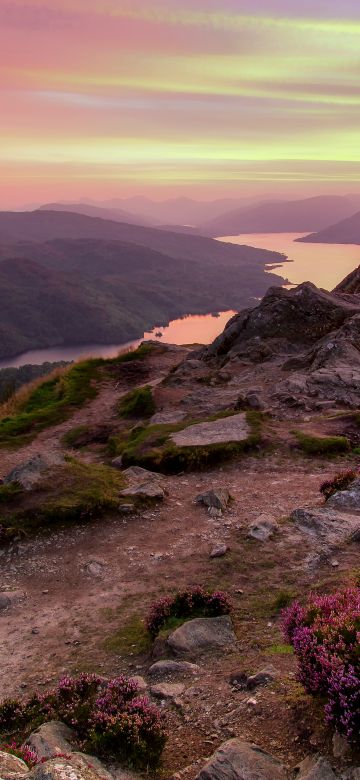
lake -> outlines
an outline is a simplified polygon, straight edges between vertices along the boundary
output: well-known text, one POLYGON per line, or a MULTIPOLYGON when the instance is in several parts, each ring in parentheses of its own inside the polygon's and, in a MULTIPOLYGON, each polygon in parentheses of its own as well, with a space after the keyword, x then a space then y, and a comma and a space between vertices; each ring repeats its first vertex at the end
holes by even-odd
POLYGON ((243 244, 286 254, 291 263, 287 262, 276 266, 273 272, 288 278, 292 284, 298 284, 305 281, 311 281, 319 287, 329 290, 333 289, 344 277, 360 264, 360 246, 356 245, 295 243, 295 239, 309 234, 279 233, 260 234, 256 233, 223 237, 219 240, 230 243, 243 244))
POLYGON ((48 348, 28 351, 13 358, 0 360, 0 368, 11 367, 18 367, 28 364, 38 365, 47 362, 72 361, 91 356, 108 358, 115 357, 120 351, 138 346, 144 340, 155 340, 176 344, 198 343, 207 344, 214 340, 223 330, 227 321, 236 313, 230 310, 219 313, 216 317, 212 314, 202 315, 192 315, 179 319, 171 321, 168 326, 154 328, 152 332, 145 332, 142 339, 111 345, 102 345, 98 344, 48 348), (156 337, 156 333, 161 333, 162 337, 156 337))

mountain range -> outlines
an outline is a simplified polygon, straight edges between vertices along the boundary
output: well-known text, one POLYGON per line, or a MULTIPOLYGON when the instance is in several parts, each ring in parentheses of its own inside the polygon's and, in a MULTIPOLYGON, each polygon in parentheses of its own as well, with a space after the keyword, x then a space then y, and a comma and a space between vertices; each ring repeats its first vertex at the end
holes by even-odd
POLYGON ((360 211, 358 211, 351 216, 325 228, 302 238, 296 239, 299 241, 311 243, 360 244, 360 211))

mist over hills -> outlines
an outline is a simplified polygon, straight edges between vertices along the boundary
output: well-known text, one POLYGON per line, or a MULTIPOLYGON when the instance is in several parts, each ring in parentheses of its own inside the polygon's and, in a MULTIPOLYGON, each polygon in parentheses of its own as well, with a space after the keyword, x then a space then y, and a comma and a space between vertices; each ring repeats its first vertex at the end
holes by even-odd
POLYGON ((254 197, 222 198, 209 201, 185 197, 172 198, 158 201, 142 196, 135 196, 130 198, 115 198, 104 201, 96 201, 84 199, 84 201, 103 208, 122 209, 136 216, 140 215, 152 219, 160 224, 175 224, 197 226, 222 214, 231 209, 248 206, 259 199, 254 197))
POLYGON ((360 211, 357 211, 355 214, 334 224, 329 226, 322 230, 296 240, 309 243, 328 243, 351 244, 360 244, 360 211))
POLYGON ((236 235, 243 233, 297 232, 316 231, 326 227, 331 221, 349 217, 360 204, 360 199, 355 196, 334 196, 320 196, 299 200, 262 203, 251 207, 237 209, 226 213, 200 226, 202 234, 214 236, 236 235))
POLYGON ((77 213, 92 217, 97 217, 114 221, 125 222, 131 224, 139 224, 149 226, 157 224, 157 220, 150 217, 146 217, 140 214, 136 215, 119 208, 107 208, 94 205, 89 203, 75 202, 56 202, 42 205, 36 210, 47 211, 56 211, 77 213))
POLYGON ((265 266, 284 260, 280 254, 243 246, 233 246, 198 236, 191 236, 114 222, 72 213, 39 211, 31 213, 0 213, 0 291, 3 304, 0 311, 0 357, 10 356, 30 349, 66 344, 119 343, 142 336, 143 331, 188 313, 206 313, 210 311, 242 308, 263 294, 270 284, 281 281, 280 277, 265 272, 265 266))

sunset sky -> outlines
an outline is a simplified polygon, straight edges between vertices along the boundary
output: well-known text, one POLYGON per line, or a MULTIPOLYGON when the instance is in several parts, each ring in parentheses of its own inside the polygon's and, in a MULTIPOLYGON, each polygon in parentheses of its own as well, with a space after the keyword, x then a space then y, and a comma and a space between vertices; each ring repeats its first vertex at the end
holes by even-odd
POLYGON ((207 198, 234 194, 350 192, 360 188, 360 0, 127 0, 0 0, 1 125, 0 134, 1 208, 58 198, 107 197, 146 194, 157 198, 181 194, 207 198))

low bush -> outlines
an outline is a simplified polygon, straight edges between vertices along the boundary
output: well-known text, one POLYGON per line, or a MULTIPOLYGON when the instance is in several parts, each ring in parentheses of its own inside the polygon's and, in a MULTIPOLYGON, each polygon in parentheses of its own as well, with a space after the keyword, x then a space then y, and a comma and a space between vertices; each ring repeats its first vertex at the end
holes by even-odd
POLYGON ((144 387, 138 388, 128 393, 120 399, 118 408, 120 416, 125 418, 138 417, 150 417, 154 414, 156 409, 151 387, 149 385, 144 387))
POLYGON ((12 742, 3 744, 0 743, 0 750, 1 750, 20 759, 25 762, 30 769, 40 763, 37 753, 31 749, 28 745, 18 746, 13 740, 12 742))
POLYGON ((219 591, 210 592, 205 590, 199 586, 194 586, 177 592, 172 596, 164 597, 152 605, 149 611, 146 621, 146 625, 149 632, 153 638, 161 631, 172 618, 179 619, 184 619, 196 617, 213 617, 228 614, 231 609, 231 604, 229 595, 225 592, 219 591))
POLYGON ((348 470, 337 474, 330 480, 323 482, 320 487, 320 491, 324 497, 326 501, 336 492, 348 489, 348 488, 354 480, 355 478, 359 476, 359 473, 353 470, 348 470))
POLYGON ((344 436, 318 436, 310 434, 307 434, 301 431, 296 431, 294 434, 302 451, 309 455, 334 455, 344 453, 350 451, 350 445, 348 439, 344 436))
POLYGON ((355 587, 326 596, 312 595, 305 607, 296 601, 283 613, 283 627, 285 637, 292 645, 298 660, 298 678, 309 693, 319 696, 324 700, 326 720, 351 742, 360 745, 360 661, 359 642, 360 620, 360 587, 355 587))
POLYGON ((108 680, 95 674, 83 674, 76 678, 65 677, 58 683, 57 687, 44 694, 36 694, 23 703, 19 701, 11 700, 4 701, 0 707, 0 734, 16 734, 21 738, 43 722, 54 719, 61 720, 75 731, 81 749, 128 763, 138 768, 157 767, 166 739, 162 716, 157 708, 144 696, 140 694, 137 682, 122 676, 108 680))

